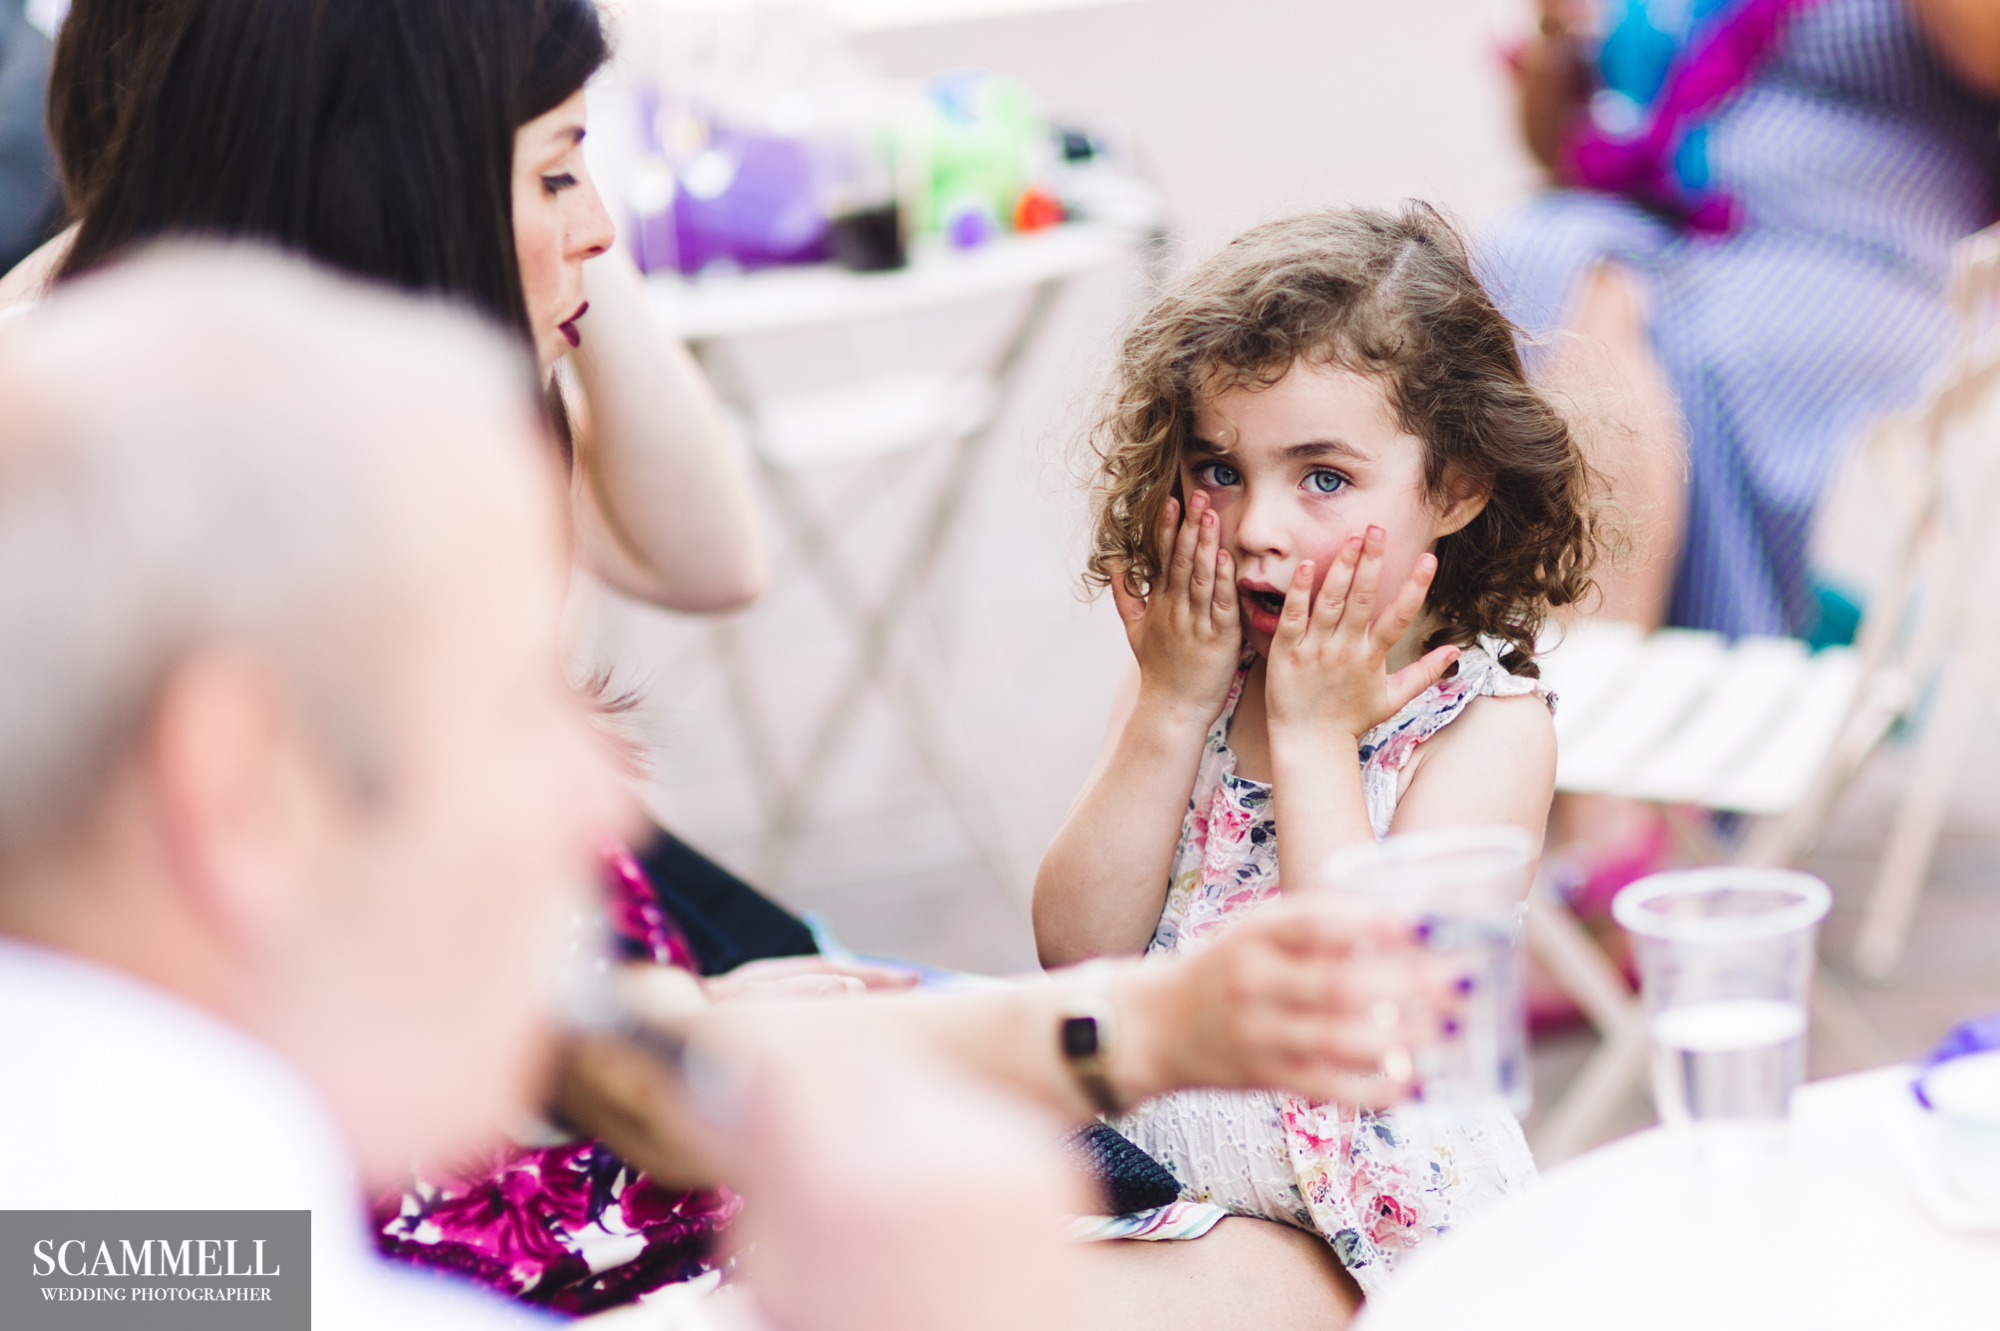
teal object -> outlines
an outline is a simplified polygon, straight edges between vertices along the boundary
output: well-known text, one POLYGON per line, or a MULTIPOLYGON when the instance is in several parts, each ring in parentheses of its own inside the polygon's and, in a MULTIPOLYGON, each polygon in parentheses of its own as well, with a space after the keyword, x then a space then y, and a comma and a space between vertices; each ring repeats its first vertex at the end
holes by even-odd
POLYGON ((1600 50, 1599 69, 1605 87, 1642 106, 1650 103, 1660 90, 1679 44, 1675 36, 1657 27, 1645 0, 1626 0, 1618 22, 1607 31, 1600 50))
POLYGON ((1810 581, 1810 589, 1817 611, 1813 626, 1805 639, 1814 651, 1831 646, 1851 646, 1856 639, 1866 603, 1859 594, 1827 579, 1813 577, 1810 581))

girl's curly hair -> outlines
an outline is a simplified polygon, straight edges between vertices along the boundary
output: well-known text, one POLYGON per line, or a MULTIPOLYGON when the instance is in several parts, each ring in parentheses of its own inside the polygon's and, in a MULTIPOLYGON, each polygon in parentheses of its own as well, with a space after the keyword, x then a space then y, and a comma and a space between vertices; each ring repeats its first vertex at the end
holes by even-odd
POLYGON ((1443 625, 1427 645, 1474 645, 1483 635, 1503 642, 1502 665, 1532 675, 1536 638, 1550 608, 1576 604, 1588 593, 1599 544, 1602 484, 1561 413, 1526 379, 1513 328, 1474 276, 1463 239, 1433 207, 1407 201, 1397 213, 1362 208, 1316 211, 1252 228, 1164 291, 1129 329, 1118 357, 1112 402, 1096 430, 1097 476, 1093 486, 1094 543, 1084 580, 1096 589, 1121 576, 1135 593, 1159 573, 1156 528, 1165 500, 1180 497, 1182 461, 1200 393, 1240 386, 1269 386, 1301 360, 1372 375, 1382 382, 1403 429, 1425 443, 1425 487, 1434 506, 1469 488, 1490 496, 1483 510, 1461 530, 1440 538, 1428 608, 1443 625))

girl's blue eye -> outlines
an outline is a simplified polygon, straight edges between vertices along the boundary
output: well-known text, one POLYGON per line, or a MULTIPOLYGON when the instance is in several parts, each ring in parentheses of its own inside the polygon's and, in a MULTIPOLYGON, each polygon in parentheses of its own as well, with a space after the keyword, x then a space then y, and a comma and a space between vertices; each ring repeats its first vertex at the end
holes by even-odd
POLYGON ((1345 477, 1336 472, 1320 469, 1309 473, 1306 484, 1317 493, 1326 494, 1334 494, 1347 487, 1349 483, 1345 477))
POLYGON ((1214 462, 1201 465, 1197 470, 1198 477, 1213 485, 1226 488, 1234 486, 1241 481, 1240 474, 1232 467, 1223 463, 1214 462))

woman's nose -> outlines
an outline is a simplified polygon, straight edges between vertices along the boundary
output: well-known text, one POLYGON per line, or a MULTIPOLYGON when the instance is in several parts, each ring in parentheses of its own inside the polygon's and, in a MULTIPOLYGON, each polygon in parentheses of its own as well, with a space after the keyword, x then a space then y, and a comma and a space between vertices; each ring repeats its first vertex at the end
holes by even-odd
POLYGON ((592 180, 586 175, 578 184, 580 214, 568 231, 569 248, 573 257, 587 259, 607 252, 615 240, 615 225, 592 180))

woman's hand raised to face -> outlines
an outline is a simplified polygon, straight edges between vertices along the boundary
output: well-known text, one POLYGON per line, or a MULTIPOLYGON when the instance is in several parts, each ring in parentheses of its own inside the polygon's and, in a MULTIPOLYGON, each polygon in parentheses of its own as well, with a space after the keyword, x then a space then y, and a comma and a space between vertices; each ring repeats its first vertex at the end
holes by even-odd
POLYGON ((1141 597, 1126 586, 1122 576, 1112 579, 1112 592, 1141 674, 1140 701, 1199 717, 1204 725, 1220 711, 1234 676, 1242 646, 1233 560, 1220 544, 1220 525, 1204 494, 1194 493, 1183 522, 1180 502, 1171 498, 1163 505, 1158 536, 1160 572, 1141 597))
POLYGON ((1315 598, 1312 591, 1314 565, 1304 560, 1295 570, 1269 654, 1266 703, 1274 741, 1280 731, 1315 738, 1358 737, 1390 717, 1441 677, 1459 655, 1457 647, 1440 646, 1394 674, 1386 669, 1388 656, 1420 614, 1438 563, 1433 555, 1421 555, 1407 580, 1378 617, 1377 612, 1386 532, 1374 526, 1346 541, 1315 598))
POLYGON ((1436 1041, 1461 1003, 1458 969, 1423 948, 1414 923, 1364 903, 1330 894, 1261 906, 1189 961, 1131 967, 1112 988, 1129 1045, 1134 1092, 1201 1086, 1285 1089, 1322 1101, 1375 1108, 1399 1102, 1411 1095, 1409 1052, 1436 1041))

